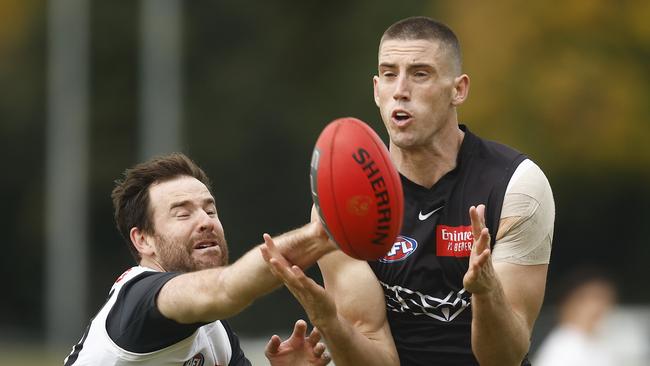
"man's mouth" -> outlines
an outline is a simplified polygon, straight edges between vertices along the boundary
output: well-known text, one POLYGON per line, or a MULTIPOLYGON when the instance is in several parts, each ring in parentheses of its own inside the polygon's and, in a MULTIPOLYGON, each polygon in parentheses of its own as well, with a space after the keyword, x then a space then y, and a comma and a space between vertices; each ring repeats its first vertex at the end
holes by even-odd
POLYGON ((394 110, 391 115, 391 118, 394 123, 400 127, 405 125, 411 121, 412 121, 412 115, 408 112, 404 110, 394 110))
POLYGON ((193 248, 201 250, 201 249, 205 249, 213 247, 218 246, 218 245, 217 241, 211 240, 209 241, 201 241, 195 244, 193 248))

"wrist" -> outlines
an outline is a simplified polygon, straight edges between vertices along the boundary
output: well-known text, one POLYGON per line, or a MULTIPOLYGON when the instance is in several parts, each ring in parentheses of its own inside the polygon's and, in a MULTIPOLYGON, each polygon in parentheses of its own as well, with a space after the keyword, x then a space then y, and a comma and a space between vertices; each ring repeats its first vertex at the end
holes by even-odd
POLYGON ((308 229, 310 239, 314 241, 319 249, 319 257, 326 254, 338 249, 338 246, 334 242, 330 240, 329 236, 320 221, 313 221, 306 225, 307 231, 308 229))
POLYGON ((305 226, 308 232, 309 237, 315 240, 326 240, 328 239, 328 235, 320 221, 312 221, 306 225, 305 226))
POLYGON ((274 238, 275 244, 280 252, 290 263, 298 266, 303 269, 307 268, 316 262, 322 256, 336 249, 335 245, 328 242, 328 238, 327 234, 319 222, 311 222, 299 228, 274 238))
POLYGON ((320 314, 320 316, 311 316, 310 320, 313 326, 316 327, 323 336, 323 337, 327 338, 327 335, 332 334, 338 334, 341 327, 341 320, 338 315, 336 311, 332 315, 328 315, 320 314))
POLYGON ((498 302, 504 295, 498 280, 494 279, 494 281, 491 281, 490 285, 483 287, 480 291, 472 292, 472 303, 481 303, 485 304, 498 302))

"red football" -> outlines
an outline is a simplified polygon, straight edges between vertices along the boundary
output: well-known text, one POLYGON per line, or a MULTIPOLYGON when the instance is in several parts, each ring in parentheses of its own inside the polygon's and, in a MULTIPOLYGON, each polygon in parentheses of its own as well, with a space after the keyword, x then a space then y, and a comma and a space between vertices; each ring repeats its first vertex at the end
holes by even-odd
POLYGON ((336 242, 342 251, 355 258, 365 260, 375 260, 385 255, 390 249, 400 231, 403 215, 403 197, 401 181, 397 171, 391 162, 387 148, 377 134, 366 123, 354 118, 341 118, 330 123, 321 133, 316 143, 312 157, 310 178, 313 201, 318 210, 322 222, 331 239, 336 242))

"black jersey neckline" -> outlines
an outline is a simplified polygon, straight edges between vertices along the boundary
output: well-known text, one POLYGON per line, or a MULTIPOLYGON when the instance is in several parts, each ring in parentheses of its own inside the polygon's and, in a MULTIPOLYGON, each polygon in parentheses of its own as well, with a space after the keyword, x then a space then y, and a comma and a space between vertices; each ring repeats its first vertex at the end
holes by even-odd
POLYGON ((412 181, 400 172, 398 172, 404 189, 423 200, 429 200, 435 195, 447 186, 455 182, 457 176, 461 170, 463 164, 471 158, 478 139, 473 133, 472 134, 466 125, 459 124, 459 129, 465 133, 456 159, 456 166, 451 170, 442 176, 438 181, 434 183, 432 187, 428 188, 412 181))

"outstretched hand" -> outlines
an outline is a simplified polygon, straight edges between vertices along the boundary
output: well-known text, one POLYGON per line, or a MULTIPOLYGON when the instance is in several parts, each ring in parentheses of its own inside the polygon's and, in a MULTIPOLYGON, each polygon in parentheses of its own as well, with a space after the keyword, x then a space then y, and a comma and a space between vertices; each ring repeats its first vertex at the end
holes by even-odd
POLYGON ((473 245, 470 256, 468 269, 463 279, 463 284, 465 289, 473 294, 480 294, 489 292, 494 289, 497 283, 497 279, 491 259, 490 238, 489 230, 485 226, 485 205, 481 205, 476 206, 471 206, 469 210, 473 237, 473 245))
POLYGON ((321 336, 315 327, 307 338, 306 335, 307 325, 304 320, 298 320, 295 324, 293 332, 290 337, 284 341, 277 335, 272 336, 265 349, 265 355, 270 362, 272 366, 322 366, 326 365, 330 362, 331 358, 325 351, 325 344, 319 343, 321 336))
POLYGON ((263 257, 269 266, 273 274, 283 281, 288 289, 300 303, 303 307, 312 323, 317 327, 326 324, 331 319, 337 317, 337 309, 333 298, 328 294, 324 288, 308 277, 304 273, 298 266, 292 264, 283 256, 275 245, 272 239, 267 233, 263 235, 265 243, 260 248, 263 257))

